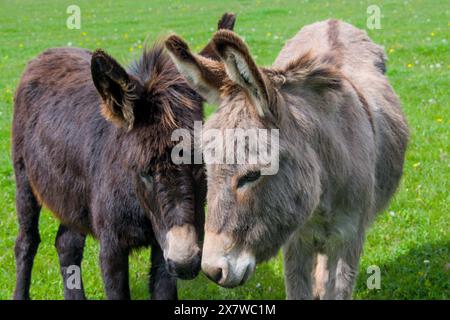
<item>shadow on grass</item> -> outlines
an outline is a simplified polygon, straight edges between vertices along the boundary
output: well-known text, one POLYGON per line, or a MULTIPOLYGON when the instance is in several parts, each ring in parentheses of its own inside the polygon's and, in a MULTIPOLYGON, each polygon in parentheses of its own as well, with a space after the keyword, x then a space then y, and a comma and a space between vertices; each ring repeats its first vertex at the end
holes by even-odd
MULTIPOLYGON (((187 281, 178 280, 178 294, 180 299, 195 300, 232 299, 285 299, 284 286, 284 279, 282 270, 282 266, 279 255, 275 260, 259 265, 251 279, 245 285, 232 289, 223 288, 212 282, 201 273, 196 279, 187 281)), ((130 277, 130 281, 133 299, 148 299, 148 278, 146 274, 142 273, 139 275, 130 277)))
POLYGON ((366 282, 369 275, 366 273, 367 265, 361 267, 359 276, 355 292, 355 298, 361 299, 450 299, 450 270, 448 270, 450 245, 450 240, 441 242, 425 244, 416 248, 411 249, 405 254, 399 256, 391 261, 378 265, 381 272, 381 288, 369 290, 367 287, 366 282))
MULTIPOLYGON (((445 299, 450 299, 450 270, 447 270, 450 259, 449 253, 450 249, 450 240, 436 243, 425 244, 417 247, 384 263, 377 264, 381 271, 381 288, 369 290, 366 284, 367 278, 371 275, 366 273, 369 264, 362 264, 354 294, 354 299, 445 299)), ((201 273, 196 279, 189 281, 178 281, 179 299, 259 299, 263 300, 274 299, 285 299, 284 280, 280 254, 276 259, 258 266, 256 272, 245 285, 234 289, 228 289, 222 288, 210 281, 201 273)), ((143 269, 140 273, 130 277, 133 299, 148 299, 147 275, 143 269)))

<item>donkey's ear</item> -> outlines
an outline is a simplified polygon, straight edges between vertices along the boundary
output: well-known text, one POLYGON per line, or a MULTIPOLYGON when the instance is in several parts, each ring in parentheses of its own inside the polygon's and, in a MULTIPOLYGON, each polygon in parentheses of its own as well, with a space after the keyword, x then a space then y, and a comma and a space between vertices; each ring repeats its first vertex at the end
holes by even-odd
POLYGON ((132 80, 125 70, 110 56, 101 50, 97 50, 92 54, 91 65, 91 73, 94 84, 103 99, 102 109, 102 113, 106 119, 111 121, 120 126, 132 129, 135 119, 134 112, 134 102, 138 97, 137 92, 139 84, 134 80, 132 80))
POLYGON ((218 30, 225 29, 229 30, 233 30, 234 28, 235 23, 236 19, 236 14, 232 13, 224 13, 221 18, 218 22, 218 30))
MULTIPOLYGON (((227 29, 228 30, 233 30, 234 28, 235 23, 236 19, 236 15, 233 13, 224 13, 221 18, 218 22, 217 26, 217 30, 227 29)), ((207 45, 204 48, 204 49, 199 52, 199 56, 200 55, 209 59, 219 61, 220 59, 215 49, 214 45, 212 41, 209 41, 207 45)))
POLYGON ((195 90, 205 99, 210 103, 215 104, 220 104, 220 89, 226 79, 226 75, 224 67, 222 63, 192 53, 189 48, 186 42, 176 35, 172 35, 165 41, 165 45, 178 70, 183 76, 191 87, 195 90))
POLYGON ((219 30, 214 36, 213 40, 216 50, 223 61, 225 65, 226 72, 229 78, 246 90, 251 98, 254 105, 259 116, 263 117, 267 116, 271 113, 270 106, 273 98, 273 94, 268 83, 269 81, 257 66, 252 58, 246 45, 234 32, 227 30, 219 30))

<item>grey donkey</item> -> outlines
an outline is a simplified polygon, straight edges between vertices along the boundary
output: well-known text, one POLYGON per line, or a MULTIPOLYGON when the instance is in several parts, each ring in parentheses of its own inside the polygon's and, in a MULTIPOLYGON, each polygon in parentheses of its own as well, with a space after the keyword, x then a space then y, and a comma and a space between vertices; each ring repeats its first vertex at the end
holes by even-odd
POLYGON ((214 61, 192 53, 185 42, 175 35, 168 38, 166 45, 177 67, 192 87, 211 103, 219 104, 219 108, 206 123, 206 129, 216 129, 220 132, 230 128, 270 128, 279 130, 279 169, 275 175, 261 175, 262 166, 248 163, 240 164, 207 164, 208 192, 207 196, 208 210, 203 248, 202 269, 209 278, 224 287, 235 287, 245 282, 255 270, 255 265, 273 257, 281 247, 283 251, 286 292, 288 299, 351 299, 367 228, 378 213, 385 209, 398 186, 402 173, 409 132, 400 103, 385 74, 385 54, 382 48, 372 42, 365 32, 341 21, 328 20, 306 26, 292 39, 288 41, 277 57, 272 67, 262 68, 255 64, 246 45, 235 33, 226 30, 218 31, 211 40, 222 61, 214 61))

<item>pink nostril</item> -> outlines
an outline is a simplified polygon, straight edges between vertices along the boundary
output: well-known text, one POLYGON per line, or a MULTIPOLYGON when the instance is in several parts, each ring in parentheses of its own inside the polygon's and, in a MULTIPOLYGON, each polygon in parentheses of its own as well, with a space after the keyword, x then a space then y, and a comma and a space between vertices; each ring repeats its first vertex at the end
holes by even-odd
POLYGON ((211 280, 217 283, 221 283, 222 282, 226 279, 227 275, 226 265, 222 264, 216 265, 211 265, 207 263, 202 263, 202 268, 206 276, 211 280))

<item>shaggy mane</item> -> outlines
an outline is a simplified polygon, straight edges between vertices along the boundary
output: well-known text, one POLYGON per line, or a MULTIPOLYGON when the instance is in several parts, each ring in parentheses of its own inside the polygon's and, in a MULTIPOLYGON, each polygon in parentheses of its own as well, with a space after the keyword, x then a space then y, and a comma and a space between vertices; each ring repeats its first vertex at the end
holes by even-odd
POLYGON ((154 102, 153 105, 160 107, 162 124, 167 128, 173 128, 181 126, 176 116, 184 111, 175 109, 185 109, 194 110, 197 105, 201 101, 198 95, 190 88, 185 80, 180 74, 173 63, 165 49, 162 40, 157 40, 153 46, 149 48, 146 44, 139 60, 135 60, 128 68, 129 73, 137 78, 143 85, 147 92, 147 96, 154 102))

